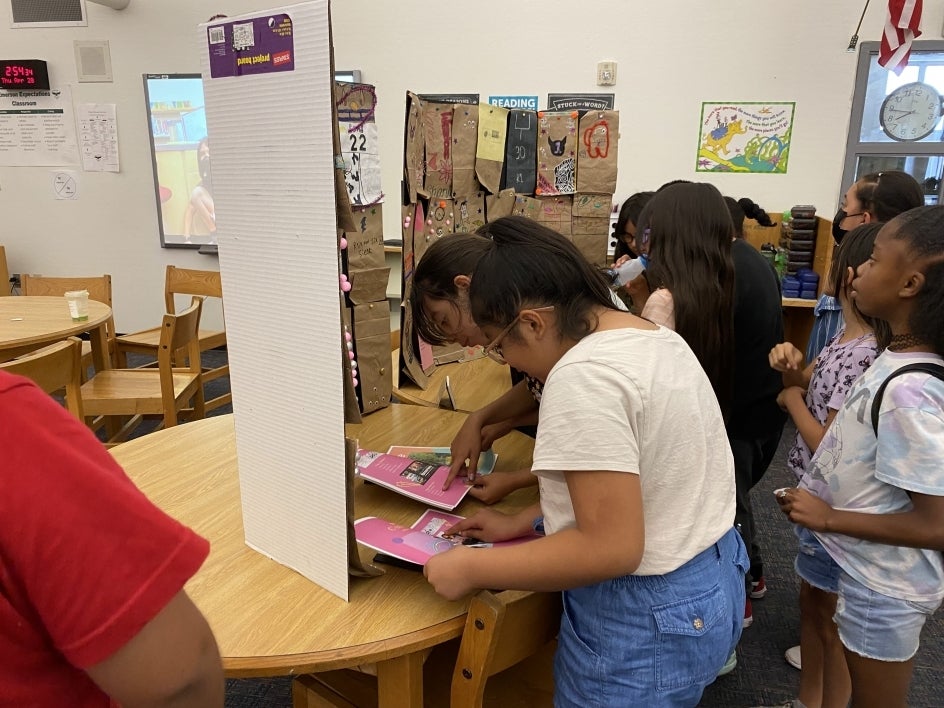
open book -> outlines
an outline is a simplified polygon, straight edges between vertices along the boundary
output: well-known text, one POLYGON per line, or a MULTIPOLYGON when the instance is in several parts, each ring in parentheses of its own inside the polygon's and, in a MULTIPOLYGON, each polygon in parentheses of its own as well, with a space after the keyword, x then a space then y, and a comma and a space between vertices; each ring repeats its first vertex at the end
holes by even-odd
POLYGON ((361 478, 438 508, 451 511, 458 505, 471 488, 461 479, 455 479, 447 490, 443 490, 443 485, 448 475, 449 466, 412 459, 408 457, 364 450, 358 450, 356 468, 361 478))
MULTIPOLYGON (((388 454, 408 457, 412 459, 439 465, 451 465, 452 460, 450 448, 446 447, 423 447, 399 445, 392 446, 387 450, 388 454)), ((491 450, 485 450, 480 453, 476 473, 478 475, 487 475, 494 470, 497 460, 497 454, 491 450)))
POLYGON ((452 537, 446 538, 441 533, 465 517, 429 509, 410 528, 376 517, 366 517, 355 521, 355 537, 358 542, 383 554, 414 565, 419 569, 434 555, 448 550, 457 545, 467 545, 475 547, 500 547, 519 544, 540 537, 532 535, 506 541, 493 543, 486 543, 473 538, 452 537))

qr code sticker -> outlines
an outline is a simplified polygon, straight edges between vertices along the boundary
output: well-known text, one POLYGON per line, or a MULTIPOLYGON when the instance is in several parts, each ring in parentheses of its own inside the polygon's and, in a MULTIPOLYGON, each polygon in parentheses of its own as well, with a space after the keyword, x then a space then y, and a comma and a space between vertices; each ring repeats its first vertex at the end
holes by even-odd
POLYGON ((221 44, 225 42, 225 28, 221 25, 216 27, 210 27, 208 31, 209 40, 209 44, 213 45, 217 44, 221 44))
POLYGON ((233 24, 233 50, 240 51, 254 47, 254 27, 252 23, 233 24))

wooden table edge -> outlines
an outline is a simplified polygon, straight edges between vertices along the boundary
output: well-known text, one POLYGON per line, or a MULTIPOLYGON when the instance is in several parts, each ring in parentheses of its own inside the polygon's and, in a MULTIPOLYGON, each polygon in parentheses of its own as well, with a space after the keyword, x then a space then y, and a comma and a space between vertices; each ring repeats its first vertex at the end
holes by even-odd
POLYGON ((259 657, 223 657, 222 661, 225 675, 229 678, 242 678, 301 675, 357 666, 405 656, 444 643, 461 635, 467 619, 467 611, 454 618, 430 627, 395 638, 341 648, 302 654, 265 657, 261 662, 259 657))

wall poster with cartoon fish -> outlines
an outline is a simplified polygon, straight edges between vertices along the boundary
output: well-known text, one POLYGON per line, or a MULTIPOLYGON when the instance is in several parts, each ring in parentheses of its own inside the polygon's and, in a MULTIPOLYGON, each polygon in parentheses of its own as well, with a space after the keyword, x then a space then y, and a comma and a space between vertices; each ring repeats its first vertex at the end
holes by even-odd
POLYGON ((795 106, 795 102, 734 102, 730 103, 702 103, 696 172, 774 173, 783 174, 787 172, 787 167, 795 106))

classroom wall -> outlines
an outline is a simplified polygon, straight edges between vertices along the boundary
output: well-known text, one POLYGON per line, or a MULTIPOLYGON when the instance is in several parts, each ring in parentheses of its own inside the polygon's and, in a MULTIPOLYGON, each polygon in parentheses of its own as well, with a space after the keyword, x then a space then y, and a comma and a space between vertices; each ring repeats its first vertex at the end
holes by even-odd
MULTIPOLYGON (((862 0, 798 0, 788 3, 759 0, 654 3, 637 0, 596 0, 586 4, 549 0, 456 2, 336 0, 332 6, 336 67, 361 69, 364 80, 377 86, 383 185, 390 203, 385 215, 386 232, 398 238, 404 92, 465 92, 537 95, 543 100, 549 92, 614 92, 621 117, 618 199, 676 178, 707 180, 734 197, 747 196, 773 210, 810 202, 829 218, 838 202, 856 56, 844 51, 861 12, 862 0), (701 101, 797 101, 787 175, 709 175, 694 172, 701 101), (618 61, 618 84, 611 88, 595 87, 595 67, 603 59, 618 61)), ((161 314, 164 265, 216 269, 217 259, 186 250, 160 248, 141 74, 199 71, 199 48, 195 26, 217 12, 232 14, 278 5, 260 0, 134 0, 123 12, 89 3, 87 28, 12 30, 6 21, 9 8, 0 4, 0 47, 7 58, 46 58, 54 85, 72 84, 74 102, 117 103, 122 173, 79 173, 79 201, 55 201, 49 168, 0 167, 0 244, 5 245, 11 271, 55 275, 112 274, 117 325, 122 332, 154 324, 161 314), (72 42, 109 39, 115 82, 104 84, 76 84, 72 42)), ((871 4, 860 32, 861 41, 878 39, 884 19, 884 3, 871 4)), ((923 23, 926 38, 938 37, 944 6, 926 3, 923 23)), ((273 107, 273 131, 278 131, 277 107, 273 107)), ((221 229, 225 229, 225 214, 217 214, 221 229)))

